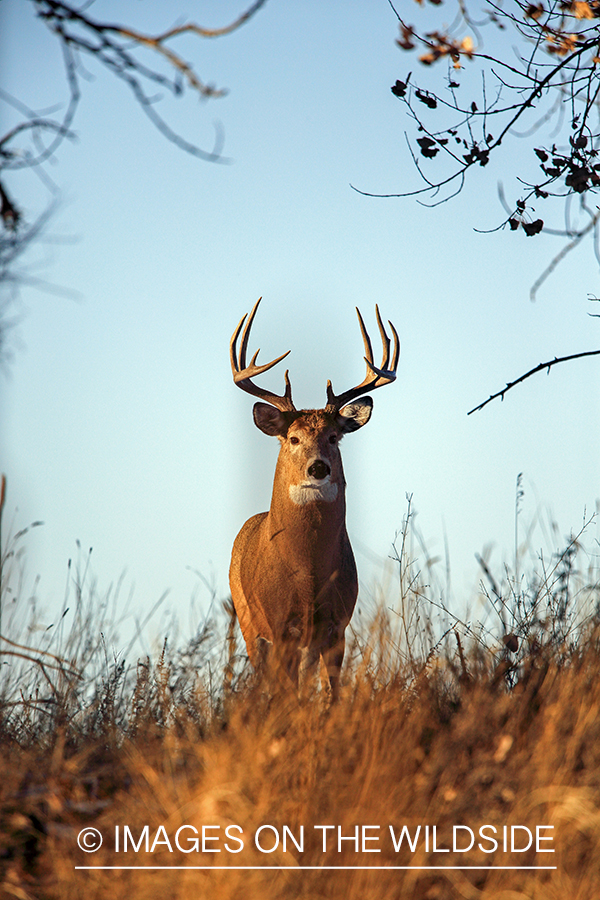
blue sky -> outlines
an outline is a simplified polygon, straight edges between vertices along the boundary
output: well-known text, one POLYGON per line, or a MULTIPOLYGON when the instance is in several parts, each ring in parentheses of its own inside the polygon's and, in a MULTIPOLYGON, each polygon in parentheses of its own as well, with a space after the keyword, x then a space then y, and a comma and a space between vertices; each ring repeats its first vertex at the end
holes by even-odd
MULTIPOLYGON (((513 559, 515 480, 523 472, 522 534, 537 518, 558 528, 533 530, 530 546, 552 551, 595 510, 599 495, 599 365, 592 359, 556 367, 549 376, 537 376, 469 418, 467 410, 541 360, 598 347, 598 325, 586 296, 598 291, 598 268, 587 245, 572 253, 531 304, 528 289, 560 245, 548 236, 528 240, 522 233, 475 234, 498 223, 497 182, 515 188, 503 165, 519 144, 478 172, 456 200, 431 211, 413 200, 365 199, 350 188, 389 192, 418 184, 404 138, 407 122, 389 87, 412 66, 395 45, 397 23, 387 1, 308 3, 271 0, 244 28, 216 42, 187 38, 177 46, 205 80, 230 89, 223 100, 163 100, 162 112, 188 138, 210 148, 216 119, 223 125, 228 165, 213 165, 187 156, 159 135, 122 86, 91 61, 75 126, 77 141, 64 144, 47 171, 59 188, 59 205, 46 234, 56 242, 35 246, 22 264, 26 271, 79 294, 75 299, 23 286, 14 360, 2 379, 1 466, 8 478, 6 522, 18 528, 44 520, 27 538, 26 578, 48 623, 63 604, 68 559, 90 546, 100 593, 123 574, 130 609, 141 617, 168 588, 170 594, 152 624, 157 635, 172 612, 190 629, 210 594, 193 572, 198 570, 225 597, 231 544, 245 518, 268 507, 278 445, 252 424, 252 399, 232 386, 228 341, 240 317, 263 295, 252 338, 264 361, 291 349, 289 367, 297 406, 323 406, 327 378, 341 390, 363 378, 362 347, 354 307, 359 306, 375 338, 374 304, 396 325, 403 345, 397 383, 374 394, 374 413, 368 427, 343 441, 349 528, 366 604, 383 572, 410 493, 428 552, 443 559, 448 543, 454 605, 475 604, 480 573, 473 555, 490 546, 494 566, 513 559)), ((67 100, 59 48, 23 0, 2 0, 0 39, 3 87, 34 109, 67 100)), ((161 31, 180 17, 216 27, 234 19, 244 6, 232 2, 130 3, 98 1, 91 9, 97 17, 161 31)), ((8 186, 32 218, 48 200, 34 173, 12 174, 8 186)), ((284 373, 277 368, 263 380, 278 392, 284 373)), ((7 107, 1 110, 3 131, 16 119, 7 107)), ((587 533, 591 553, 597 551, 595 525, 587 533)))

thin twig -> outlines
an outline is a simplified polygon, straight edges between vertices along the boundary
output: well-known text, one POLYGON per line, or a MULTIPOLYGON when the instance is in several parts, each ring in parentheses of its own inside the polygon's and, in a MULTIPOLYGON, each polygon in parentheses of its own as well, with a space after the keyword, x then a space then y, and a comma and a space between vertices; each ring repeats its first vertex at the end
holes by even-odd
POLYGON ((499 397, 503 400, 506 393, 512 388, 532 375, 545 369, 549 371, 551 367, 559 363, 590 356, 600 355, 600 350, 595 350, 574 354, 559 358, 555 358, 550 361, 542 363, 524 374, 514 381, 506 384, 505 388, 492 395, 486 400, 469 411, 467 415, 471 414, 482 409, 493 400, 499 397))

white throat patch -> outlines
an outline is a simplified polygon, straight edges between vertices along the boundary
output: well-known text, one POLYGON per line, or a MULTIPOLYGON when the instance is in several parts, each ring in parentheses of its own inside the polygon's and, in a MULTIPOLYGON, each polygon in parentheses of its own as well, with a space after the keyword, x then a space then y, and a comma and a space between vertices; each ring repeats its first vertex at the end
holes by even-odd
POLYGON ((338 485, 325 480, 319 483, 307 482, 301 484, 289 486, 289 497, 294 504, 302 506, 315 501, 333 502, 337 498, 338 492, 338 485))

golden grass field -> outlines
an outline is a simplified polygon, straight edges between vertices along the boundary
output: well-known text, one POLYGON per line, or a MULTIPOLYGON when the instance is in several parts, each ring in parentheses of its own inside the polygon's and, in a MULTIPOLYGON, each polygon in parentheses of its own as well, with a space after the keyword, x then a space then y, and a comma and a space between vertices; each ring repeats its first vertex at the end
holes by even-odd
POLYGON ((432 580, 414 568, 403 537, 396 582, 365 625, 354 621, 340 699, 332 708, 320 690, 301 702, 276 677, 257 680, 244 663, 243 648, 226 622, 206 623, 189 646, 136 661, 111 656, 95 593, 76 586, 71 626, 43 645, 7 634, 7 604, 14 601, 14 547, 3 558, 4 617, 0 735, 0 890, 6 898, 118 898, 301 898, 521 900, 597 900, 600 896, 600 628, 598 579, 577 538, 518 582, 486 572, 481 594, 493 613, 487 624, 467 623, 449 615, 437 633, 432 624, 442 601, 432 580), (104 841, 97 853, 80 850, 77 836, 90 826, 99 830, 104 841))

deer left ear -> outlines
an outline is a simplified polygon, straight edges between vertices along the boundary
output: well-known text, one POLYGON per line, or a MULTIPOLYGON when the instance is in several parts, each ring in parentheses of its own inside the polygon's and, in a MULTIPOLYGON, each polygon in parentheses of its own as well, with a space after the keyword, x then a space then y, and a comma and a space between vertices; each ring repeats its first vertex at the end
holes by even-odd
POLYGON ((373 401, 370 396, 366 396, 348 404, 338 411, 336 418, 337 423, 343 433, 350 433, 360 428, 368 422, 372 413, 373 401))
POLYGON ((289 420, 284 413, 267 403, 257 402, 253 408, 253 416, 256 426, 264 433, 268 435, 281 437, 285 434, 289 425, 289 420))

